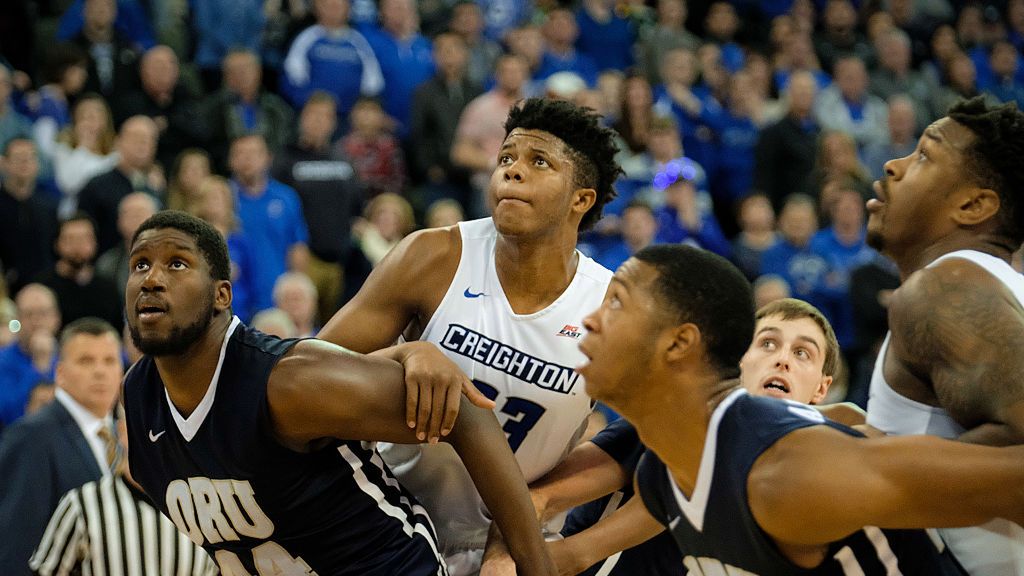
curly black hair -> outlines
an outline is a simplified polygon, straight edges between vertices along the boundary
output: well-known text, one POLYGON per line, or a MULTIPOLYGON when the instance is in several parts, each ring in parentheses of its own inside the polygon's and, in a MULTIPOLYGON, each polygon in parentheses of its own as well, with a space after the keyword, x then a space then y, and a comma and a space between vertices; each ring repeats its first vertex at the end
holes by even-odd
POLYGON ((199 250, 209 267, 212 280, 230 280, 230 261, 227 247, 224 237, 211 225, 207 222, 182 211, 168 210, 163 210, 150 217, 139 227, 132 238, 131 247, 133 248, 140 235, 147 230, 168 228, 178 230, 190 236, 195 242, 199 250))
POLYGON ((579 107, 566 101, 537 98, 531 98, 512 108, 505 123, 506 137, 515 129, 539 130, 552 134, 564 142, 575 167, 574 184, 579 188, 593 188, 596 192, 596 202, 581 219, 579 231, 589 230, 602 216, 603 207, 617 195, 613 183, 622 171, 615 158, 618 151, 614 131, 601 125, 599 115, 589 108, 579 107))
POLYGON ((948 117, 969 129, 975 136, 974 140, 964 152, 967 161, 964 168, 979 185, 997 192, 1001 205, 998 215, 1001 233, 1010 238, 1016 247, 1024 240, 1024 209, 1021 196, 1024 185, 1024 163, 1020 162, 1024 155, 1024 115, 1014 103, 989 107, 981 96, 956 103, 949 109, 948 117))

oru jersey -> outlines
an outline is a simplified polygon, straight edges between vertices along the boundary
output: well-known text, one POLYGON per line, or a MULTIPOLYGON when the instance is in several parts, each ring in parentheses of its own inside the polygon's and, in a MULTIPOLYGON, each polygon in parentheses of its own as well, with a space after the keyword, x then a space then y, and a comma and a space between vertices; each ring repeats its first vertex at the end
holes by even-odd
POLYGON ((125 397, 131 472, 156 506, 177 528, 215 557, 223 574, 301 576, 318 575, 445 575, 427 514, 390 474, 377 453, 356 441, 332 440, 329 445, 309 453, 297 453, 278 443, 272 430, 266 392, 271 369, 296 341, 271 337, 242 325, 235 317, 226 333, 216 371, 205 396, 190 417, 184 419, 172 404, 152 358, 145 355, 126 376, 125 397))
MULTIPOLYGON (((886 336, 877 358, 871 380, 867 416, 868 424, 888 434, 895 435, 928 434, 955 440, 964 430, 944 409, 911 400, 894 391, 885 380, 883 368, 891 333, 886 336)), ((1018 576, 1024 573, 1024 528, 1007 520, 997 519, 974 528, 943 529, 939 531, 953 553, 972 576, 1018 576)), ((973 250, 963 250, 944 254, 927 266, 932 267, 942 261, 953 258, 965 259, 979 266, 1002 282, 1013 294, 1020 305, 1024 307, 1024 277, 999 258, 973 250)))
MULTIPOLYGON (((737 389, 718 405, 711 416, 694 491, 689 500, 681 491, 665 465, 649 449, 642 458, 636 474, 642 500, 653 517, 668 527, 680 548, 682 561, 690 575, 771 576, 813 575, 818 576, 965 576, 964 572, 934 532, 922 530, 894 530, 866 527, 838 541, 831 543, 821 564, 813 569, 801 569, 781 554, 773 541, 758 525, 749 507, 747 481, 751 468, 761 454, 790 432, 810 426, 825 425, 852 435, 861 436, 857 432, 828 420, 813 408, 796 402, 751 396, 744 389, 737 389)), ((822 465, 827 465, 827 455, 822 455, 822 465)))
MULTIPOLYGON (((578 439, 593 405, 582 380, 573 368, 585 359, 577 347, 583 332, 582 318, 600 306, 613 273, 577 251, 578 265, 570 285, 551 305, 527 316, 514 313, 499 282, 495 266, 497 232, 491 218, 459 223, 463 247, 458 268, 445 296, 425 328, 420 339, 434 343, 466 373, 483 393, 496 402, 495 412, 527 482, 538 479, 562 460, 578 439)), ((445 555, 483 548, 490 522, 486 510, 462 462, 448 444, 382 447, 382 454, 400 480, 421 501, 432 517, 445 555)))

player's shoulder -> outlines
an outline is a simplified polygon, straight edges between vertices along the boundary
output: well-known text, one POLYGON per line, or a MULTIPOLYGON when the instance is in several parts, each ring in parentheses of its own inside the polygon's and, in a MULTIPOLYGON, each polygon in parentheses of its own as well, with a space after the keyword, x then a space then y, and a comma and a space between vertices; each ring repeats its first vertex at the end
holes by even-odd
POLYGON ((975 261, 966 258, 948 257, 916 271, 909 275, 893 293, 890 303, 890 310, 898 318, 954 311, 961 308, 955 304, 967 296, 976 301, 979 298, 1001 299, 1010 294, 1006 285, 990 271, 975 261))
POLYGON ((401 265, 404 269, 415 268, 421 271, 428 271, 441 264, 453 262, 457 264, 461 254, 463 241, 458 225, 449 227, 419 230, 410 234, 397 245, 385 259, 401 265))

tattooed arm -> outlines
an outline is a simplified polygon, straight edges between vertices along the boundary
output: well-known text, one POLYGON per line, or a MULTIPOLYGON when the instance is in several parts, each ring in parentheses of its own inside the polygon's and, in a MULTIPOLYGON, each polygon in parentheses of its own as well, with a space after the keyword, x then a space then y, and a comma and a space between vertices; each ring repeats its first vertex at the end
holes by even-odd
POLYGON ((1024 311, 1011 292, 994 277, 973 263, 962 259, 952 259, 913 274, 894 295, 890 308, 891 348, 902 369, 931 389, 938 404, 967 429, 991 424, 1006 426, 1007 432, 1024 441, 1024 311))

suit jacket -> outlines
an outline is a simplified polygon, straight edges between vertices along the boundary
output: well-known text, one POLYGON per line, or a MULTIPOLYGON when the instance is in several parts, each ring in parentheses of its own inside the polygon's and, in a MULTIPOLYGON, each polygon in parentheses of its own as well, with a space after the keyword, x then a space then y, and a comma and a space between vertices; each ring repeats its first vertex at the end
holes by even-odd
POLYGON ((4 541, 0 548, 0 574, 12 576, 30 576, 28 561, 33 551, 40 541, 47 524, 60 499, 67 491, 101 478, 102 472, 82 432, 70 414, 58 400, 20 420, 5 430, 0 440, 0 533, 4 541))

